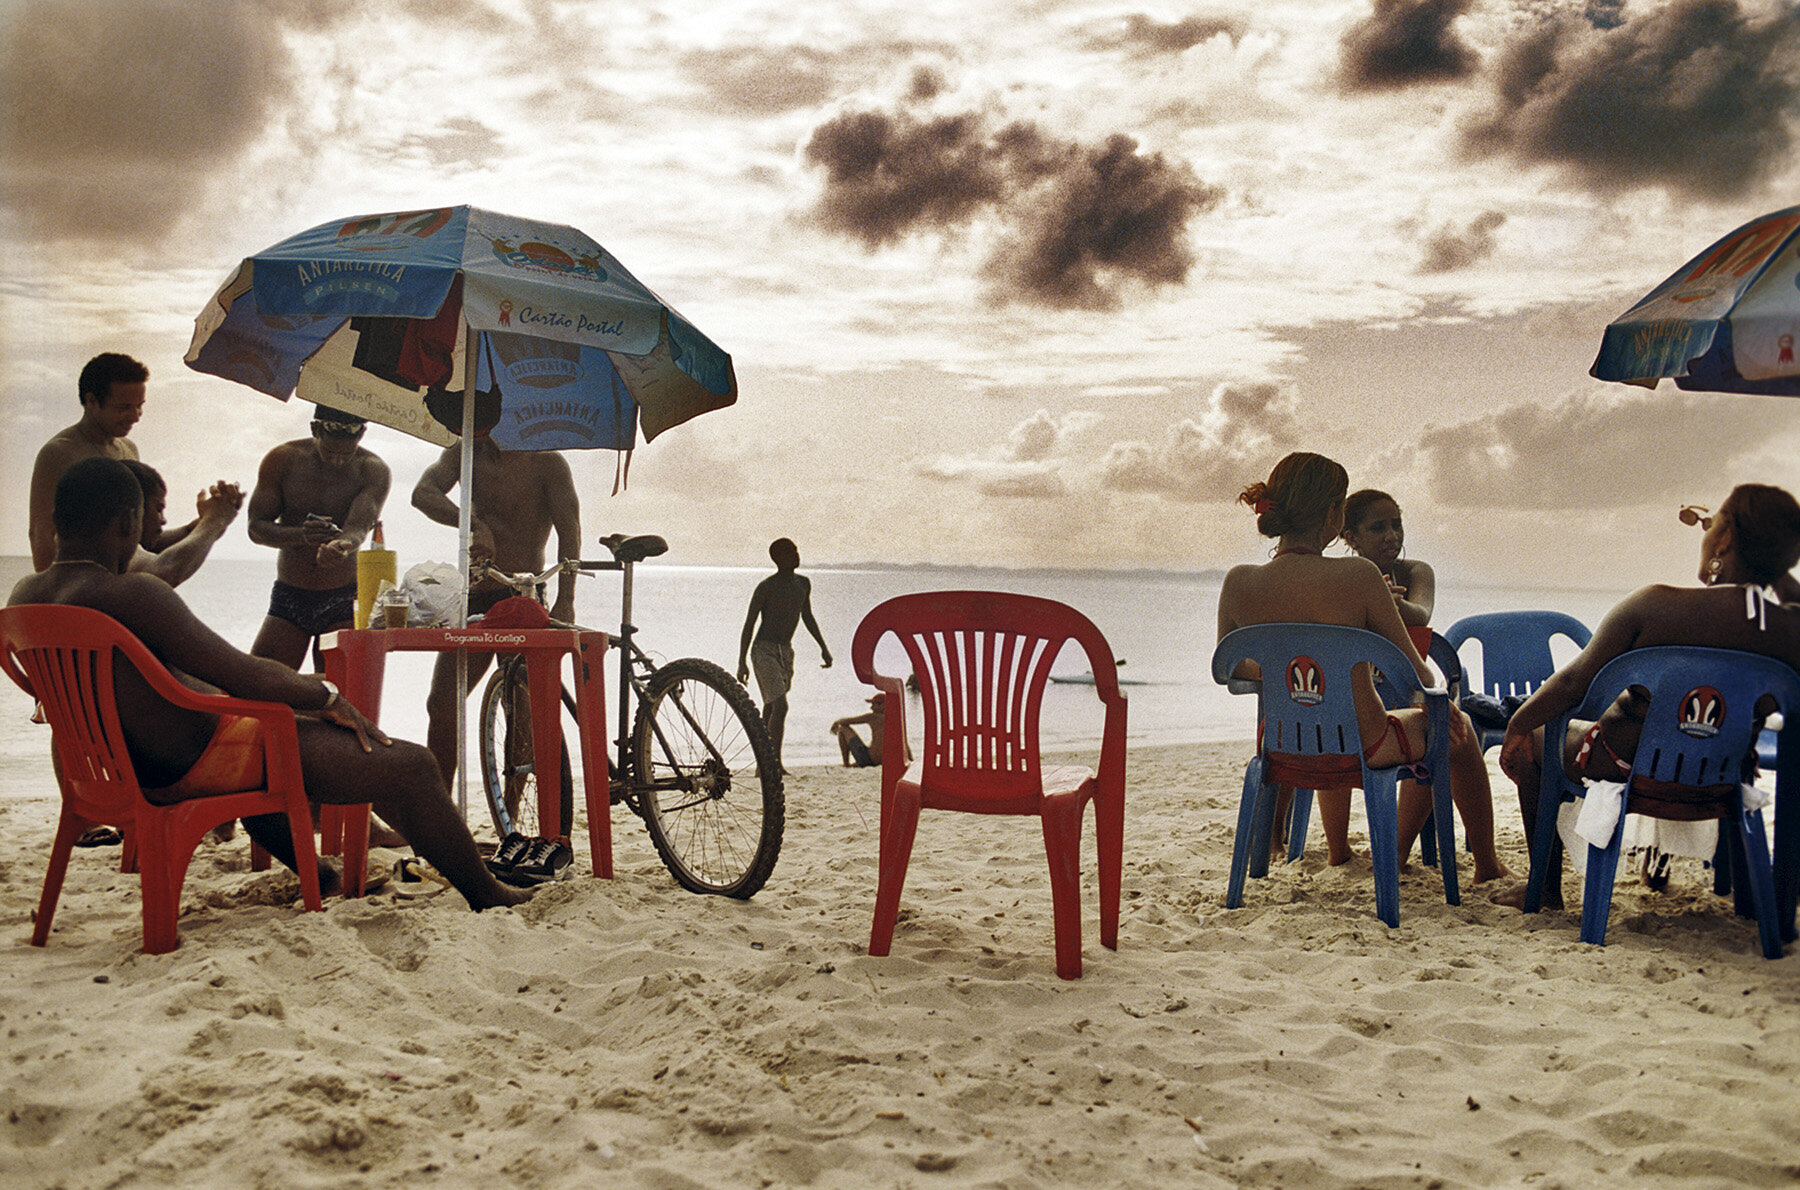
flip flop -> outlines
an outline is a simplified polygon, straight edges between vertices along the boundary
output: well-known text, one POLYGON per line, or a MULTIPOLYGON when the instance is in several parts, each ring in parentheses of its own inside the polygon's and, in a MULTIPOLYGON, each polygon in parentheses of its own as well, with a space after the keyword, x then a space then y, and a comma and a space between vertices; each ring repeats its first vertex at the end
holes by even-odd
POLYGON ((119 830, 108 826, 96 826, 85 831, 75 840, 73 846, 85 848, 120 845, 123 841, 123 835, 119 830))
POLYGON ((422 857, 408 856, 396 860, 393 870, 395 893, 399 897, 414 898, 435 895, 450 887, 449 881, 422 857))

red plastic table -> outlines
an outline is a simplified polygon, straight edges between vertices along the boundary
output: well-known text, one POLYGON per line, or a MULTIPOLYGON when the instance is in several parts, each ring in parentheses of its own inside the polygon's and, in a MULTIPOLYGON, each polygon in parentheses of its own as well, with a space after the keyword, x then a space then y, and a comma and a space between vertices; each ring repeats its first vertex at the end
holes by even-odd
MULTIPOLYGON (((338 685, 343 695, 372 721, 378 722, 388 652, 477 652, 524 655, 527 663, 535 756, 557 756, 560 745, 560 677, 564 655, 573 659, 577 727, 586 794, 592 866, 596 875, 609 879, 613 876, 610 822, 610 773, 605 734, 603 656, 610 642, 607 633, 591 630, 486 628, 478 624, 465 628, 346 629, 324 635, 320 641, 327 677, 338 685)), ((560 821, 560 765, 550 763, 537 769, 539 820, 546 837, 555 838, 569 833, 560 821)))

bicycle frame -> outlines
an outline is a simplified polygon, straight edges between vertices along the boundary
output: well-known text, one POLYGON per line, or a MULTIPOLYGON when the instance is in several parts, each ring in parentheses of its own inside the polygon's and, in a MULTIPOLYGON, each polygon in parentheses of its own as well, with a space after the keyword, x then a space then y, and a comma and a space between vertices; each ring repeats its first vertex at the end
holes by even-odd
MULTIPOLYGON (((636 627, 632 622, 633 581, 634 562, 615 560, 605 562, 580 561, 573 564, 580 572, 619 571, 622 575, 620 623, 616 643, 619 654, 617 709, 618 732, 615 739, 616 759, 610 782, 612 793, 623 795, 628 804, 641 814, 636 802, 637 789, 651 787, 648 775, 637 773, 631 757, 630 713, 633 706, 645 705, 648 701, 647 680, 655 675, 655 665, 635 642, 636 627), (627 690, 634 697, 626 699, 627 690)), ((716 760, 723 765, 724 758, 684 703, 677 699, 674 703, 716 760)), ((674 770, 673 750, 653 718, 650 725, 659 747, 674 770)), ((694 801, 706 800, 707 794, 699 792, 694 801)))

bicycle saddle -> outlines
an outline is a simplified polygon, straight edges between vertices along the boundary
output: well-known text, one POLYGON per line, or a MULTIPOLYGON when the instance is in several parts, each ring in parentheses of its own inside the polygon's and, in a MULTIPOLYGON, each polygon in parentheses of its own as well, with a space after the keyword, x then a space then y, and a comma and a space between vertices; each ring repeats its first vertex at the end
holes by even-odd
POLYGON ((609 548, 616 560, 622 563, 632 563, 664 554, 668 548, 667 542, 658 535, 639 535, 631 536, 613 535, 601 539, 601 543, 609 548))

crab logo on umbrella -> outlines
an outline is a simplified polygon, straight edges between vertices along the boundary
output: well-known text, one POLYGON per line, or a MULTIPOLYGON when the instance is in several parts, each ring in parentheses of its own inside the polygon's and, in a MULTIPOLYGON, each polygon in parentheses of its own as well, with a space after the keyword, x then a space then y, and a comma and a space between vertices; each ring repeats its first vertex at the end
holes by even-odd
POLYGON ((1679 730, 1688 736, 1699 739, 1710 739, 1718 735, 1725 713, 1725 705, 1719 692, 1712 687, 1702 686, 1690 691, 1681 701, 1679 730))
POLYGON ((1305 706, 1316 706, 1323 698, 1323 678, 1321 668, 1315 660, 1306 656, 1300 656, 1293 659, 1287 667, 1287 686, 1290 699, 1305 706))

